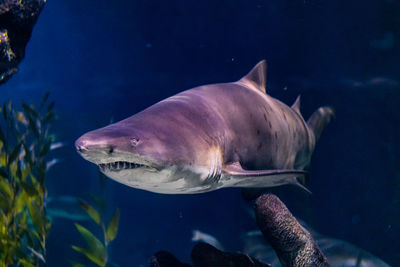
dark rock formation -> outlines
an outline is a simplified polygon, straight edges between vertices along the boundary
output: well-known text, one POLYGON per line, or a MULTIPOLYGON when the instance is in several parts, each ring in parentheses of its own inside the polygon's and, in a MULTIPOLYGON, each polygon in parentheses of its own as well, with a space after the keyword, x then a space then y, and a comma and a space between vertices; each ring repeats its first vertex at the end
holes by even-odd
POLYGON ((46 1, 47 0, 0 0, 0 84, 6 82, 14 74, 18 71, 18 65, 24 57, 25 53, 25 47, 30 39, 34 24, 35 24, 40 13, 46 1))
POLYGON ((150 267, 190 267, 190 265, 182 263, 177 259, 171 253, 164 251, 160 251, 156 253, 155 253, 152 258, 150 263, 150 267))
POLYGON ((223 252, 208 244, 204 243, 199 243, 195 245, 192 251, 191 256, 194 267, 208 267, 219 266, 242 267, 265 267, 270 266, 259 261, 247 255, 237 253, 223 252))
MULTIPOLYGON (((217 267, 221 266, 240 267, 269 267, 269 265, 262 263, 257 260, 246 255, 235 253, 224 252, 219 250, 211 245, 204 243, 197 243, 193 249, 191 253, 192 262, 194 267, 217 267)), ((190 265, 182 263, 177 259, 170 253, 165 251, 160 251, 155 253, 150 262, 150 267, 190 267, 190 265)))
POLYGON ((283 267, 324 266, 329 266, 326 258, 321 251, 309 232, 303 228, 282 202, 274 195, 269 194, 261 196, 257 199, 255 208, 256 212, 257 223, 264 236, 276 252, 283 267))

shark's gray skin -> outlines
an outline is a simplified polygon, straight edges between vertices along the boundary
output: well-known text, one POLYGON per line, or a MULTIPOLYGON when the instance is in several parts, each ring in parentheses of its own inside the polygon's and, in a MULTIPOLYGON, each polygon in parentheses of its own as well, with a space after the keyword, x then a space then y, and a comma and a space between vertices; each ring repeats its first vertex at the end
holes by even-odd
POLYGON ((78 151, 85 159, 98 165, 101 171, 110 178, 132 187, 159 193, 180 194, 201 193, 225 187, 267 187, 285 184, 299 184, 297 179, 305 176, 304 170, 309 166, 316 141, 333 116, 333 110, 328 107, 319 108, 306 123, 300 113, 299 108, 300 103, 299 99, 290 107, 266 94, 265 88, 266 80, 266 62, 261 60, 245 77, 236 82, 213 84, 201 86, 185 91, 153 105, 141 112, 117 123, 87 133, 78 139, 75 144, 78 151))

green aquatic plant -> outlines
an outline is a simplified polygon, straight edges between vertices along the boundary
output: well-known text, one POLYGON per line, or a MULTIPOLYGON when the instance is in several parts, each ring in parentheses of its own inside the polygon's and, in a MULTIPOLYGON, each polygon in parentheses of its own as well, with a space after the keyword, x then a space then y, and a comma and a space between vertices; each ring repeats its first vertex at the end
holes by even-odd
POLYGON ((41 261, 45 266, 46 250, 46 240, 50 227, 50 221, 46 218, 45 199, 47 194, 45 183, 47 165, 46 157, 55 138, 49 131, 50 127, 56 118, 53 110, 54 102, 48 103, 49 94, 47 92, 37 109, 32 105, 22 103, 22 110, 18 111, 14 109, 12 102, 5 103, 0 109, 0 266, 38 266, 41 261))
MULTIPOLYGON (((110 242, 114 240, 117 235, 120 215, 120 212, 118 208, 115 210, 113 215, 107 226, 104 222, 103 217, 105 207, 103 199, 95 196, 90 196, 95 203, 98 208, 96 208, 88 203, 82 200, 78 200, 78 202, 83 209, 96 225, 100 227, 103 234, 102 241, 94 235, 91 231, 79 224, 75 223, 76 228, 87 244, 87 248, 83 248, 76 246, 72 246, 73 249, 83 255, 93 263, 101 267, 109 266, 111 265, 108 253, 109 247, 110 242)), ((74 267, 80 267, 85 266, 81 264, 73 262, 72 265, 74 267)))

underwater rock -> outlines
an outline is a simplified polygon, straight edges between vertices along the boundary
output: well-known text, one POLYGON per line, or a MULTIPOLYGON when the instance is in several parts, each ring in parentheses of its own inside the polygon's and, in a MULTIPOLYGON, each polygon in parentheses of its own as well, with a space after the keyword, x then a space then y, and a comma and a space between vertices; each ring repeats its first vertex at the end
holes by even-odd
POLYGON ((271 265, 263 263, 247 255, 237 253, 225 252, 221 251, 209 244, 203 242, 196 244, 192 251, 191 256, 194 267, 215 266, 245 267, 258 267, 269 266, 271 265))
MULTIPOLYGON (((247 255, 236 253, 224 252, 207 243, 200 242, 195 245, 191 253, 192 262, 194 267, 220 266, 241 267, 269 267, 272 265, 265 264, 247 255)), ((168 252, 164 251, 160 251, 155 253, 150 262, 150 267, 190 267, 191 265, 180 262, 175 256, 168 252)))
POLYGON ((175 256, 170 253, 166 251, 160 251, 156 253, 155 253, 152 258, 149 266, 152 267, 190 267, 190 265, 188 264, 181 263, 175 256))
POLYGON ((270 194, 260 196, 257 200, 255 206, 257 223, 264 236, 274 249, 283 267, 289 266, 293 267, 308 266, 330 266, 326 258, 308 231, 304 229, 283 203, 279 199, 277 196, 270 194))
POLYGON ((37 19, 45 4, 46 0, 2 0, 0 3, 0 84, 6 82, 14 74, 18 71, 17 65, 21 62, 25 55, 25 47, 30 39, 34 24, 36 23, 37 19))

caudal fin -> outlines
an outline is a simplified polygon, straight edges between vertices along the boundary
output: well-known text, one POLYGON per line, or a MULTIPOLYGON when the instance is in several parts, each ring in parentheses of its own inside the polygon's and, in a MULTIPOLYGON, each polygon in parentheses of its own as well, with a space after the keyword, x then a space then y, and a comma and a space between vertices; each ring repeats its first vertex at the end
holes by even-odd
POLYGON ((313 130, 315 137, 315 141, 318 141, 322 133, 325 128, 335 117, 335 112, 333 108, 329 107, 320 107, 319 109, 314 112, 308 120, 307 123, 309 127, 313 130))

